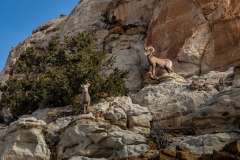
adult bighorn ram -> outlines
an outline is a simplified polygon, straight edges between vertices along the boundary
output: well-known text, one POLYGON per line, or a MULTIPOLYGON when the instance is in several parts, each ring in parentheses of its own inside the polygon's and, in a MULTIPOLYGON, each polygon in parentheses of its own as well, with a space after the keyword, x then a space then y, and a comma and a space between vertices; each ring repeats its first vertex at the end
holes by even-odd
POLYGON ((88 113, 87 112, 87 108, 89 107, 91 100, 91 98, 88 92, 88 87, 91 85, 88 83, 86 84, 81 85, 81 86, 83 89, 82 97, 81 102, 82 100, 82 106, 84 109, 84 114, 88 113))
POLYGON ((158 78, 155 73, 155 69, 157 65, 158 66, 162 69, 164 69, 169 73, 174 72, 172 68, 172 62, 168 59, 161 59, 154 56, 153 53, 155 51, 154 47, 150 46, 149 47, 145 47, 145 54, 147 55, 147 59, 150 65, 150 72, 152 69, 152 73, 154 77, 154 78, 158 79, 158 78))

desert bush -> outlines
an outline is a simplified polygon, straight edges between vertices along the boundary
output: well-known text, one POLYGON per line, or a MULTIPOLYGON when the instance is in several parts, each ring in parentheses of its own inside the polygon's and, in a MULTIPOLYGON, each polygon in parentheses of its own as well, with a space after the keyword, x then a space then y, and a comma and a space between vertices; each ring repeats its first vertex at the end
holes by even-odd
POLYGON ((10 78, 6 83, 5 85, 1 85, 0 89, 3 93, 1 97, 0 106, 10 108, 10 109, 14 116, 22 115, 25 114, 29 114, 36 110, 41 102, 43 97, 42 96, 42 92, 39 88, 39 83, 33 79, 31 80, 19 80, 15 78, 10 78))
POLYGON ((114 15, 110 17, 109 15, 110 15, 109 11, 102 11, 101 16, 101 18, 102 16, 101 21, 107 25, 107 26, 110 25, 115 25, 122 24, 122 22, 119 18, 118 20, 115 15, 114 15))
POLYGON ((158 125, 153 128, 150 133, 149 139, 153 141, 157 146, 158 150, 163 149, 168 147, 169 143, 167 136, 167 130, 166 126, 162 124, 158 121, 158 125))
MULTIPOLYGON (((121 70, 115 67, 114 66, 115 58, 110 56, 107 52, 97 50, 94 42, 94 38, 87 33, 83 32, 78 34, 77 36, 69 37, 65 37, 62 43, 58 37, 53 38, 49 43, 46 52, 40 55, 35 48, 27 48, 25 52, 19 58, 16 63, 17 65, 16 74, 21 75, 21 79, 11 78, 7 81, 5 85, 1 85, 0 89, 3 93, 0 103, 0 107, 8 107, 15 116, 19 116, 23 114, 29 114, 36 110, 40 105, 50 107, 70 105, 74 104, 74 97, 80 93, 81 93, 80 85, 89 82, 91 85, 89 92, 93 102, 101 97, 103 93, 112 96, 126 95, 128 93, 128 89, 126 88, 124 79, 128 78, 129 71, 125 70, 121 70)), ((81 110, 81 108, 77 108, 76 110, 81 110)), ((74 105, 79 107, 79 105, 74 105)))

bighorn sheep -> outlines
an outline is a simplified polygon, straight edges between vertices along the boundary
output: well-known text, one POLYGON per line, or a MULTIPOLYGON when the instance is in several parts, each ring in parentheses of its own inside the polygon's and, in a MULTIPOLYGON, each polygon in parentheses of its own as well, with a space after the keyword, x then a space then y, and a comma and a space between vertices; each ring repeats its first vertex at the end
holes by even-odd
POLYGON ((172 68, 172 62, 168 59, 161 59, 154 56, 153 57, 153 52, 156 50, 151 46, 147 47, 145 47, 145 53, 147 57, 147 59, 150 65, 150 70, 152 70, 152 75, 153 73, 154 78, 158 79, 158 78, 155 73, 155 69, 157 65, 158 66, 162 69, 164 69, 169 73, 174 72, 172 68))
POLYGON ((84 114, 88 113, 87 112, 87 110, 90 104, 91 98, 88 92, 88 87, 91 85, 88 83, 80 86, 83 88, 82 99, 81 98, 82 103, 82 107, 84 108, 84 114))

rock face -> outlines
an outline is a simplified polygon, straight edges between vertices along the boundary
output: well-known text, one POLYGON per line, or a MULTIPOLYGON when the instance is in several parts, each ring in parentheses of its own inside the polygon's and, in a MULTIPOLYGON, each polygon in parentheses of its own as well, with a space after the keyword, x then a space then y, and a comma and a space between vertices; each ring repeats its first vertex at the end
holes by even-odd
POLYGON ((126 81, 126 85, 132 92, 136 92, 140 90, 141 88, 141 81, 142 73, 146 72, 148 68, 148 63, 146 57, 143 53, 144 44, 144 40, 146 36, 147 28, 144 26, 138 25, 140 26, 136 26, 132 27, 126 26, 122 27, 120 26, 110 29, 108 34, 106 38, 105 37, 106 42, 105 49, 109 51, 112 56, 116 57, 116 61, 115 66, 121 69, 130 70, 130 75, 128 79, 126 81))
POLYGON ((154 46, 156 49, 158 56, 169 58, 175 62, 173 67, 177 73, 187 76, 203 74, 213 70, 225 71, 231 66, 236 65, 240 58, 238 54, 239 50, 238 44, 239 38, 238 34, 239 20, 239 10, 238 8, 240 4, 237 1, 211 0, 206 1, 202 0, 164 0, 162 1, 157 1, 154 5, 153 13, 149 27, 146 44, 154 46))
POLYGON ((154 114, 154 121, 155 125, 159 125, 159 121, 163 125, 167 126, 174 130, 174 128, 179 130, 188 128, 189 132, 194 129, 195 134, 201 134, 221 132, 227 132, 238 128, 239 124, 240 107, 238 101, 240 93, 239 92, 239 88, 229 87, 225 86, 222 90, 218 90, 219 81, 222 77, 226 81, 228 75, 234 74, 231 68, 228 72, 211 72, 200 77, 195 76, 185 81, 184 82, 181 76, 175 74, 165 74, 160 77, 160 84, 147 85, 139 92, 131 96, 133 102, 146 107, 154 114), (196 91, 191 89, 191 85, 194 80, 199 86, 196 91))
POLYGON ((11 123, 11 124, 7 129, 3 130, 0 132, 4 132, 0 142, 1 143, 0 147, 0 151, 1 159, 4 160, 11 159, 9 160, 18 159, 22 159, 20 160, 29 159, 37 159, 46 160, 50 159, 50 151, 45 141, 43 131, 46 127, 46 123, 42 120, 38 120, 33 117, 29 117, 31 118, 23 118, 18 120, 18 121, 11 123))
POLYGON ((74 120, 77 120, 76 124, 68 126, 65 131, 61 134, 60 138, 60 142, 58 143, 57 150, 58 159, 64 159, 69 158, 75 156, 81 156, 95 158, 101 158, 122 157, 126 157, 137 156, 141 153, 146 151, 150 148, 146 144, 146 138, 139 134, 135 134, 134 132, 122 130, 120 127, 112 126, 102 122, 91 122, 91 120, 94 120, 94 117, 88 116, 90 117, 79 117, 74 120), (83 121, 89 121, 86 123, 83 121), (81 121, 83 123, 77 123, 81 121))
POLYGON ((165 74, 159 77, 158 84, 147 84, 142 90, 135 94, 129 96, 105 98, 89 107, 91 113, 80 115, 74 115, 71 106, 39 109, 30 115, 25 115, 13 122, 8 126, 1 126, 0 131, 0 151, 1 159, 30 159, 34 158, 43 159, 100 159, 105 160, 144 156, 159 156, 160 158, 172 156, 176 158, 183 157, 189 157, 193 159, 197 156, 204 154, 212 154, 218 157, 221 149, 227 144, 239 139, 240 138, 239 123, 240 108, 238 101, 240 93, 239 88, 233 86, 237 73, 237 67, 229 69, 227 72, 211 72, 200 77, 194 76, 186 80, 181 76, 175 73, 165 74), (166 149, 157 153, 149 151, 151 146, 147 137, 152 134, 153 129, 165 126, 167 135, 165 136, 173 149, 166 149), (178 146, 183 146, 187 148, 187 152, 180 151, 178 146), (191 88, 193 80, 197 84, 197 88, 191 88), (223 83, 220 83, 219 79, 223 79, 223 83))
POLYGON ((106 50, 116 58, 115 66, 124 69, 130 70, 130 77, 126 81, 127 86, 131 91, 131 95, 124 97, 111 97, 91 106, 92 113, 75 116, 71 106, 52 108, 39 109, 31 115, 24 115, 14 122, 12 116, 3 110, 0 116, 0 120, 8 124, 0 125, 0 155, 2 160, 21 159, 88 159, 118 159, 138 156, 150 149, 147 137, 155 127, 165 127, 168 134, 177 135, 170 146, 180 149, 176 146, 182 145, 189 149, 190 154, 177 150, 171 149, 160 152, 159 156, 171 155, 176 158, 187 156, 195 160, 191 153, 199 156, 204 153, 212 154, 216 157, 220 156, 220 151, 226 144, 239 139, 240 113, 239 99, 240 94, 239 45, 239 9, 240 5, 237 0, 163 0, 159 1, 151 0, 81 0, 68 17, 64 16, 41 25, 34 30, 31 36, 21 42, 11 50, 5 67, 0 76, 0 82, 4 82, 11 76, 15 76, 15 63, 20 54, 28 47, 34 46, 40 53, 45 51, 48 41, 55 36, 71 36, 86 30, 95 36, 98 49, 106 50), (172 60, 175 73, 168 74, 159 69, 158 73, 159 79, 152 79, 149 70, 149 66, 144 51, 144 45, 150 45, 156 48, 155 56, 172 60), (122 25, 108 26, 101 22, 101 13, 105 10, 122 20, 122 25), (234 69, 226 70, 235 65, 234 69))
POLYGON ((240 109, 239 99, 240 97, 240 90, 239 88, 235 88, 227 91, 222 92, 215 97, 210 100, 205 104, 196 109, 197 110, 193 112, 193 123, 196 128, 196 133, 201 134, 211 133, 216 132, 226 132, 230 131, 239 127, 240 109))
POLYGON ((79 157, 93 159, 108 159, 138 156, 142 153, 149 150, 146 137, 150 134, 150 122, 153 117, 147 108, 132 103, 130 97, 116 97, 92 106, 93 113, 86 114, 75 116, 71 106, 52 108, 39 109, 30 115, 25 115, 19 118, 17 121, 13 122, 7 127, 0 129, 0 154, 2 160, 13 159, 40 159, 44 160, 55 159, 67 159, 79 157))
MULTIPOLYGON (((238 43, 239 39, 238 32, 239 20, 239 5, 236 0, 227 1, 221 0, 211 0, 207 1, 201 0, 164 0, 160 1, 134 0, 129 1, 109 0, 100 1, 88 0, 83 0, 75 7, 68 17, 64 16, 55 20, 50 21, 40 26, 34 30, 31 36, 19 43, 16 47, 11 50, 5 67, 0 76, 0 81, 5 82, 9 77, 9 75, 14 75, 14 65, 18 57, 27 47, 34 46, 40 51, 44 51, 47 43, 51 37, 56 36, 62 37, 76 35, 78 32, 87 31, 91 32, 96 38, 99 49, 104 49, 116 57, 116 66, 122 69, 130 69, 130 77, 126 82, 127 86, 133 92, 139 91, 141 87, 142 76, 148 71, 148 63, 144 54, 144 45, 150 45, 156 48, 155 55, 164 58, 170 58, 173 62, 173 68, 175 72, 185 77, 207 73, 212 70, 224 71, 233 66, 240 60, 238 43), (106 10, 110 12, 110 16, 115 15, 117 19, 121 19, 122 25, 116 28, 109 29, 105 24, 101 22, 101 13, 106 10)), ((163 71, 157 73, 162 75, 163 71)))
POLYGON ((203 154, 212 154, 214 149, 215 150, 218 151, 222 149, 225 145, 237 140, 240 138, 240 135, 236 133, 232 132, 233 133, 224 133, 210 134, 194 137, 193 136, 181 137, 176 141, 178 142, 173 142, 170 146, 175 148, 177 145, 184 146, 188 148, 192 154, 199 156, 200 156, 203 154))

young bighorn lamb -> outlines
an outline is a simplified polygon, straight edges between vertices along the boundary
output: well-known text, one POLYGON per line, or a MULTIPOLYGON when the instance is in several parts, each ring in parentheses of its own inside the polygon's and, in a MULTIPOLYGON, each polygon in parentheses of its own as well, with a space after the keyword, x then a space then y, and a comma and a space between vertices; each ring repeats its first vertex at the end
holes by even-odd
POLYGON ((87 108, 88 108, 90 104, 91 98, 88 92, 88 87, 91 85, 88 83, 80 86, 83 88, 82 99, 81 98, 82 103, 82 107, 84 108, 84 114, 88 113, 87 112, 87 108))
POLYGON ((158 78, 155 73, 155 69, 157 65, 158 66, 162 69, 164 69, 169 73, 174 72, 172 68, 172 62, 168 59, 161 59, 154 56, 153 57, 153 52, 156 50, 151 46, 147 47, 145 47, 145 53, 147 56, 148 61, 150 65, 150 70, 152 70, 152 73, 155 78, 158 79, 158 78))

